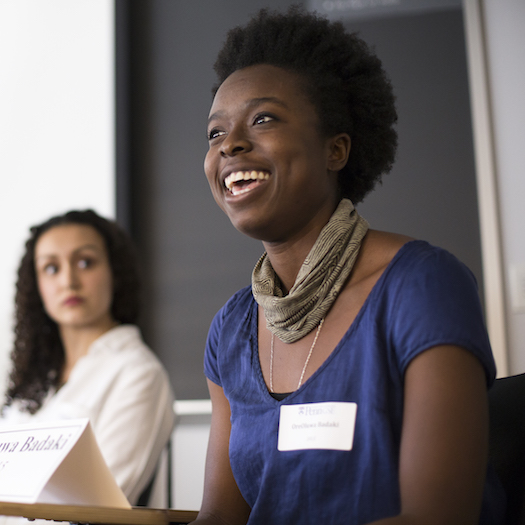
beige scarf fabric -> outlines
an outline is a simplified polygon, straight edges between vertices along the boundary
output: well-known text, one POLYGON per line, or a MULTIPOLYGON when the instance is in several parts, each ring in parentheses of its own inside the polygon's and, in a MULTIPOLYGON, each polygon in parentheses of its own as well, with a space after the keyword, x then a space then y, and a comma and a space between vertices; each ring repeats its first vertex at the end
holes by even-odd
POLYGON ((252 290, 255 300, 264 310, 268 329, 282 341, 286 343, 292 343, 302 338, 315 328, 326 315, 343 286, 353 267, 363 239, 369 227, 367 221, 359 216, 350 200, 343 199, 322 231, 300 269, 294 284, 286 297, 280 287, 280 281, 272 267, 268 255, 264 253, 254 268, 252 275, 252 290))

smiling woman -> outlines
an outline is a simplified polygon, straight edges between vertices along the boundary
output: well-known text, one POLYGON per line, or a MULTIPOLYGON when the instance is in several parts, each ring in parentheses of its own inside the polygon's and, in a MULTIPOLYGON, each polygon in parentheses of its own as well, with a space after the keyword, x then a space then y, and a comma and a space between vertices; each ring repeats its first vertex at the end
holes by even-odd
POLYGON ((314 107, 305 94, 296 74, 271 65, 261 65, 238 70, 228 77, 218 90, 214 99, 209 120, 209 149, 205 162, 205 171, 216 201, 239 231, 264 241, 278 241, 284 236, 301 235, 301 227, 313 216, 323 225, 332 213, 339 195, 336 183, 338 171, 346 164, 350 143, 348 135, 342 134, 331 137, 323 137, 319 120, 314 107), (326 172, 327 176, 319 181, 318 172, 326 172))
POLYGON ((168 377, 162 365, 143 341, 135 323, 139 312, 139 284, 135 251, 130 239, 117 225, 89 210, 68 212, 31 229, 31 236, 26 244, 26 252, 20 264, 17 284, 15 342, 12 354, 12 370, 0 424, 79 418, 89 418, 103 457, 129 501, 133 505, 152 477, 160 455, 170 436, 174 422, 173 397, 168 377))
POLYGON ((204 169, 214 198, 238 230, 262 241, 265 251, 253 270, 251 286, 237 292, 216 315, 209 330, 204 364, 213 408, 203 502, 197 522, 241 524, 335 523, 401 525, 496 525, 502 523, 504 498, 500 484, 487 464, 488 417, 487 390, 495 379, 495 368, 474 279, 469 270, 447 251, 402 235, 372 230, 354 208, 392 166, 396 145, 394 95, 379 60, 355 34, 347 34, 342 26, 294 7, 284 14, 262 10, 246 26, 232 29, 214 67, 219 77, 208 121, 209 148, 204 169))

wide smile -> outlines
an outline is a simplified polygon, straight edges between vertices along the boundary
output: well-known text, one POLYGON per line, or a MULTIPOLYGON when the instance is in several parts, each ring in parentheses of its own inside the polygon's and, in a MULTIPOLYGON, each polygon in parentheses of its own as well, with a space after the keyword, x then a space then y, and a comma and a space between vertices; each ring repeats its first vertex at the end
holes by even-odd
POLYGON ((224 185, 229 192, 234 196, 237 196, 249 192, 271 177, 270 176, 269 172, 252 170, 250 171, 241 171, 233 172, 225 178, 224 185))

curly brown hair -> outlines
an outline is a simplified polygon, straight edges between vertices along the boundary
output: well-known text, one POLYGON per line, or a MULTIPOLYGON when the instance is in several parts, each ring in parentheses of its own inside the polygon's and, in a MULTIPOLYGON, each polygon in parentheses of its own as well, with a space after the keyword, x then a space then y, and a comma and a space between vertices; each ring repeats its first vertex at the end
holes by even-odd
POLYGON ((39 410, 50 388, 57 387, 65 360, 64 350, 57 325, 46 313, 39 291, 34 261, 36 243, 42 234, 54 227, 69 224, 90 225, 103 237, 107 251, 113 279, 113 298, 111 308, 112 317, 119 323, 136 323, 139 312, 139 280, 137 259, 134 245, 128 235, 115 222, 105 219, 92 210, 74 211, 53 217, 41 224, 30 228, 31 235, 25 244, 26 250, 19 267, 15 299, 15 342, 11 355, 12 367, 4 406, 10 406, 16 399, 20 404, 20 408, 32 414, 39 410))
POLYGON ((220 51, 214 66, 219 81, 213 88, 213 95, 227 77, 237 70, 260 64, 269 64, 295 72, 304 80, 304 89, 317 110, 322 132, 328 137, 345 132, 351 137, 352 145, 347 165, 339 173, 339 185, 342 197, 350 198, 354 204, 358 204, 392 166, 397 146, 397 134, 394 128, 397 119, 397 115, 392 87, 379 59, 355 33, 347 33, 341 22, 332 22, 315 14, 306 12, 299 6, 293 6, 284 14, 263 9, 244 26, 238 26, 229 31, 224 46, 220 51))

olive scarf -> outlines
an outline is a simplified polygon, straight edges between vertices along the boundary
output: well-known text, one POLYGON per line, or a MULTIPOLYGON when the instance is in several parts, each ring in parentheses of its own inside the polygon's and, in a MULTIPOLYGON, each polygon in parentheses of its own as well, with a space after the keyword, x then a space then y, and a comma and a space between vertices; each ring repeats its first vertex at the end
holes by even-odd
POLYGON ((326 315, 346 281, 356 260, 362 241, 369 227, 367 221, 358 214, 350 200, 342 199, 329 221, 321 231, 317 240, 301 266, 295 282, 286 296, 281 288, 279 279, 272 267, 266 252, 257 263, 252 274, 252 290, 255 300, 264 310, 268 329, 282 341, 286 343, 292 343, 302 338, 315 328, 326 315))

